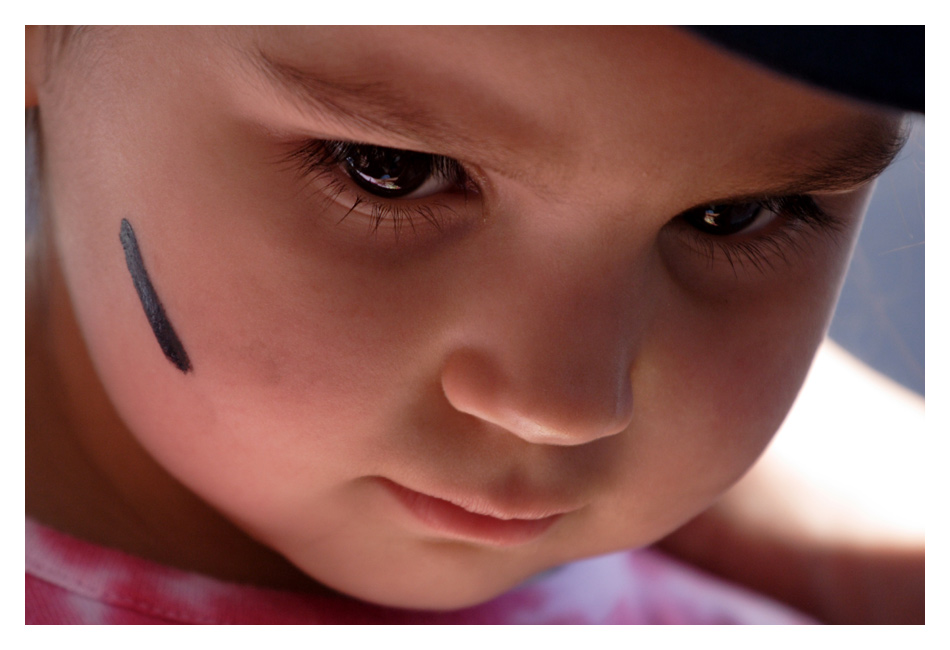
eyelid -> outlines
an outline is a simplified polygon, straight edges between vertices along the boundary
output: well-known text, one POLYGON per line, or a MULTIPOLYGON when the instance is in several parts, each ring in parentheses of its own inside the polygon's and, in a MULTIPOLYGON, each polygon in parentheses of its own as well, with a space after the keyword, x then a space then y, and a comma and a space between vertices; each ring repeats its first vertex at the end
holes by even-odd
POLYGON ((814 195, 802 194, 780 196, 768 195, 759 195, 721 200, 703 202, 679 213, 677 218, 697 210, 704 210, 710 207, 732 208, 755 204, 778 215, 783 215, 787 218, 791 217, 806 222, 813 222, 832 221, 833 217, 822 208, 816 201, 814 195))

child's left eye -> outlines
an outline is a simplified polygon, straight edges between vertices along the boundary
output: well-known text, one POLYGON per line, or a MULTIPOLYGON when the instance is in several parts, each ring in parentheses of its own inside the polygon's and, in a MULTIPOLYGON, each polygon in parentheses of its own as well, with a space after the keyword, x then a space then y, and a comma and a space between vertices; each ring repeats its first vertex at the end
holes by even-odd
POLYGON ((824 211, 809 195, 790 195, 701 205, 681 213, 673 222, 687 226, 687 232, 691 234, 690 241, 695 243, 700 251, 713 260, 723 257, 735 270, 736 265, 748 262, 760 269, 772 266, 773 257, 784 259, 789 249, 799 246, 803 241, 802 236, 807 229, 821 230, 833 233, 842 225, 838 219, 824 211))

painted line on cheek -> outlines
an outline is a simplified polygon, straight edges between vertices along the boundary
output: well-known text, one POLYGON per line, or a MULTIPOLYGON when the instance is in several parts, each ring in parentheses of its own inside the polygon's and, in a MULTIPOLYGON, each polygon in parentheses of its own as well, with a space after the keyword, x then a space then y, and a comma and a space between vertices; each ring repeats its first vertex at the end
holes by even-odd
POLYGON ((191 372, 192 366, 181 342, 168 319, 145 269, 134 231, 128 220, 122 219, 120 230, 120 238, 125 254, 128 269, 152 330, 165 356, 183 373, 191 372))

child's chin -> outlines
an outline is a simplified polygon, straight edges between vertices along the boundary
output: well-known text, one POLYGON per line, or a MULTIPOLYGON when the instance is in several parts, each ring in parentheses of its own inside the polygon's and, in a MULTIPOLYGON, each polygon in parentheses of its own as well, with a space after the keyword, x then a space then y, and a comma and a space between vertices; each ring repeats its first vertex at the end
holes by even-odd
POLYGON ((402 594, 403 598, 396 594, 393 598, 375 599, 361 599, 382 606, 405 609, 443 612, 459 610, 477 606, 487 602, 505 593, 509 589, 495 589, 479 595, 457 593, 453 591, 444 594, 420 593, 402 594))
POLYGON ((336 588, 340 593, 365 602, 387 607, 416 610, 447 611, 462 609, 479 605, 498 597, 524 581, 524 577, 484 584, 481 580, 467 580, 459 576, 441 576, 431 579, 420 576, 418 578, 399 583, 389 582, 385 580, 346 586, 350 588, 336 588))

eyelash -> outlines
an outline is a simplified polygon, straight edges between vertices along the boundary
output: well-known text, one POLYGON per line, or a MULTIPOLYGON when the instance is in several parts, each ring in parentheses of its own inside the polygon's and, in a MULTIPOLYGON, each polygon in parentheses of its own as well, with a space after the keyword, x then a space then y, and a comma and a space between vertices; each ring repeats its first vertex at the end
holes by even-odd
MULTIPOLYGON (((796 235, 808 228, 833 234, 841 230, 842 221, 823 210, 809 194, 749 199, 740 203, 717 203, 705 204, 679 214, 671 221, 685 226, 697 251, 704 255, 711 263, 722 256, 734 270, 748 262, 759 271, 775 267, 772 260, 776 257, 787 262, 787 252, 798 249, 807 240, 796 235), (743 237, 743 231, 728 235, 718 235, 704 232, 688 223, 688 218, 715 206, 721 210, 744 205, 756 205, 755 220, 760 219, 763 211, 772 212, 780 223, 766 227, 766 232, 743 237)), ((292 151, 288 158, 306 176, 326 182, 322 192, 331 202, 344 193, 357 194, 353 203, 339 221, 343 222, 359 205, 370 208, 370 231, 375 234, 384 222, 391 222, 396 237, 405 224, 415 231, 415 219, 420 219, 442 231, 445 211, 454 212, 449 206, 428 196, 418 200, 401 198, 387 199, 358 189, 356 183, 343 172, 343 165, 361 149, 388 149, 351 142, 331 140, 309 140, 292 151)), ((478 187, 460 163, 444 156, 429 155, 426 175, 449 184, 467 199, 470 193, 478 193, 478 187)))

